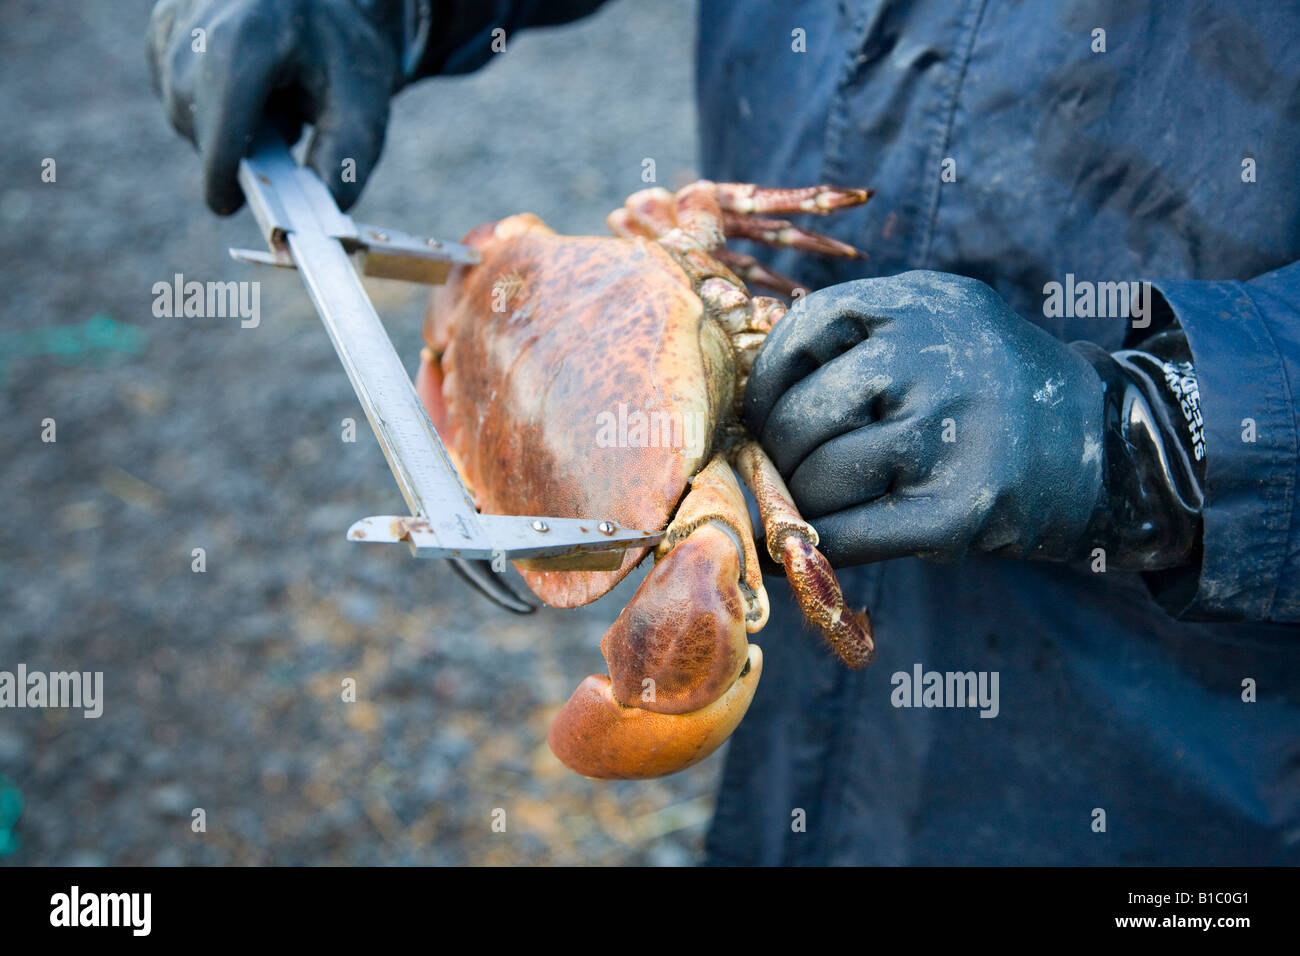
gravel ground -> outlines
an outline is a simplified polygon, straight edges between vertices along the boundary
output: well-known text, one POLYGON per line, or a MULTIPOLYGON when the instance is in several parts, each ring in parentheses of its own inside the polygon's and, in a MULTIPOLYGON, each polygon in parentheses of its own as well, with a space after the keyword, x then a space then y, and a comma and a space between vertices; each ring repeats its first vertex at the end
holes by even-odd
MULTIPOLYGON (((259 244, 249 213, 218 221, 201 206, 197 158, 168 128, 149 88, 143 53, 147 0, 8 0, 0 10, 0 79, 9 134, 0 157, 0 276, 5 290, 0 345, 0 669, 103 671, 103 716, 93 720, 65 710, 0 710, 0 864, 687 864, 697 859, 721 760, 662 781, 602 785, 570 774, 550 754, 544 739, 549 717, 584 674, 602 669, 598 639, 630 595, 634 581, 589 608, 517 618, 484 602, 437 562, 413 562, 402 549, 348 545, 343 532, 356 517, 402 509, 383 459, 296 276, 233 264, 225 248, 259 244), (154 318, 152 285, 177 273, 199 280, 261 279, 261 326, 245 329, 232 319, 154 318), (355 444, 341 442, 340 422, 350 416, 363 424, 355 444), (192 549, 205 548, 206 572, 192 572, 192 549), (341 701, 344 679, 356 680, 357 702, 341 701), (40 181, 45 157, 55 159, 56 182, 40 181), (57 441, 42 442, 43 419, 54 419, 57 441), (204 810, 207 832, 192 831, 194 809, 204 810), (491 828, 496 809, 505 810, 506 832, 491 828)), ((563 232, 603 232, 603 215, 639 186, 643 157, 654 157, 662 185, 690 181, 697 151, 692 91, 693 5, 687 0, 620 0, 581 24, 510 38, 508 52, 474 76, 425 83, 397 97, 386 155, 354 215, 413 232, 456 238, 476 223, 531 209, 563 232)), ((416 362, 422 295, 414 288, 375 282, 370 289, 410 370, 416 362)))

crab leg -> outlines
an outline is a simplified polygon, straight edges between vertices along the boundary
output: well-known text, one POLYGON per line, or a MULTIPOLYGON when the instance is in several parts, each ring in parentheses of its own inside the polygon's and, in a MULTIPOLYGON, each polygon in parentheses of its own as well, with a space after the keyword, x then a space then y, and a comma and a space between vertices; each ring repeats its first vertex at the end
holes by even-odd
POLYGON ((848 258, 866 258, 866 254, 850 245, 820 233, 804 230, 784 220, 761 218, 735 213, 723 212, 723 227, 727 237, 748 239, 774 247, 788 247, 829 256, 848 258))
MULTIPOLYGON (((865 203, 872 194, 869 190, 840 188, 822 185, 796 189, 763 189, 752 184, 716 183, 701 179, 674 194, 658 187, 637 191, 607 217, 607 226, 614 235, 625 237, 656 238, 666 247, 684 253, 695 251, 714 252, 722 251, 728 238, 746 238, 772 246, 787 247, 828 255, 855 258, 865 255, 846 243, 779 219, 760 218, 754 213, 804 213, 824 214, 865 203)), ((780 275, 770 274, 775 281, 767 281, 751 268, 755 281, 782 291, 790 286, 780 275)))
POLYGON ((616 210, 607 217, 607 225, 615 235, 636 235, 648 238, 656 238, 678 227, 674 195, 666 189, 655 187, 634 192, 625 201, 623 206, 616 210))
POLYGON ((697 249, 711 252, 723 247, 726 239, 722 221, 722 210, 718 201, 714 184, 708 181, 698 181, 679 190, 675 198, 675 214, 678 227, 660 236, 660 242, 667 247, 683 252, 697 249))
POLYGON ((582 682, 552 722, 548 738, 552 751, 569 767, 586 776, 607 779, 647 778, 676 772, 709 756, 731 733, 746 713, 761 674, 762 653, 746 639, 765 625, 769 611, 746 505, 731 467, 718 455, 695 478, 657 553, 657 564, 601 641, 610 676, 592 674, 582 682))
POLYGON ((865 612, 855 612, 847 606, 834 572, 826 558, 817 550, 818 538, 816 531, 800 515, 776 467, 757 443, 751 440, 740 444, 732 452, 733 464, 757 500, 769 555, 775 561, 782 564, 804 616, 820 630, 836 653, 849 668, 858 669, 867 666, 874 651, 871 623, 865 612))
POLYGON ((624 238, 638 238, 653 239, 657 238, 658 233, 634 216, 628 209, 621 207, 610 212, 606 218, 606 224, 612 235, 624 238))
POLYGON ((761 188, 752 183, 714 183, 716 196, 723 210, 738 213, 773 213, 788 214, 800 212, 823 214, 865 203, 874 194, 874 190, 845 188, 822 185, 791 189, 761 188))
POLYGON ((740 279, 747 285, 758 285, 791 297, 800 286, 796 281, 769 268, 752 256, 723 248, 714 252, 714 257, 728 267, 740 279))

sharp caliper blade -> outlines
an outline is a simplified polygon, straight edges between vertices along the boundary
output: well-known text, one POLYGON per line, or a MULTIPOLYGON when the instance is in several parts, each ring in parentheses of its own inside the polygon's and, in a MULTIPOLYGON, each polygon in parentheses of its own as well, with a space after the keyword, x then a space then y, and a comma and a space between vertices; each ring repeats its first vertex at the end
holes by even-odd
POLYGON ((589 519, 479 514, 451 461, 354 268, 351 253, 363 254, 366 274, 433 283, 443 282, 452 265, 477 263, 477 251, 455 243, 423 240, 390 230, 358 225, 341 212, 316 173, 297 164, 279 136, 264 130, 239 168, 239 180, 271 253, 231 250, 236 259, 298 269, 411 512, 410 516, 375 516, 356 522, 348 531, 350 541, 406 542, 417 556, 467 559, 524 560, 530 567, 564 569, 617 567, 626 548, 656 546, 663 532, 627 529, 599 516, 589 519))

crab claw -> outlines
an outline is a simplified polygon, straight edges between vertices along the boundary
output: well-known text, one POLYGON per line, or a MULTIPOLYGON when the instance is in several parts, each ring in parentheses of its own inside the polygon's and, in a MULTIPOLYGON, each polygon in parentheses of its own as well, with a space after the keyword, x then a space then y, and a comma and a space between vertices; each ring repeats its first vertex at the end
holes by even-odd
POLYGON ((552 751, 570 768, 589 777, 616 779, 655 777, 679 771, 711 755, 740 723, 752 699, 762 668, 762 652, 746 638, 766 624, 769 611, 744 500, 729 465, 717 457, 696 478, 665 538, 666 551, 601 642, 611 674, 586 677, 553 721, 548 737, 552 751))
POLYGON ((667 775, 689 767, 713 753, 738 726, 750 705, 762 670, 762 653, 758 645, 749 645, 745 669, 722 697, 699 710, 682 714, 663 714, 621 704, 613 693, 609 676, 591 674, 579 686, 552 725, 548 738, 552 751, 570 768, 589 777, 604 779, 637 779, 667 775))

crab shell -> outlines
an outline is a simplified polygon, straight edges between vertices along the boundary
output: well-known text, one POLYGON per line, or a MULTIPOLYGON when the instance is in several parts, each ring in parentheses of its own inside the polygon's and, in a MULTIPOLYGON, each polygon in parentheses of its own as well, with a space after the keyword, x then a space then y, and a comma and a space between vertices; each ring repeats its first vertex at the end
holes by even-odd
MULTIPOLYGON (((461 473, 485 513, 535 514, 615 520, 624 527, 654 530, 666 527, 695 474, 707 463, 720 426, 732 420, 737 384, 737 355, 726 333, 707 313, 684 270, 659 243, 650 239, 560 236, 530 213, 475 228, 463 240, 482 254, 479 266, 457 268, 433 295, 425 325, 426 354, 416 386, 461 473)), ((548 605, 573 608, 598 599, 625 577, 647 554, 647 547, 627 550, 615 571, 521 571, 529 587, 548 605)))

